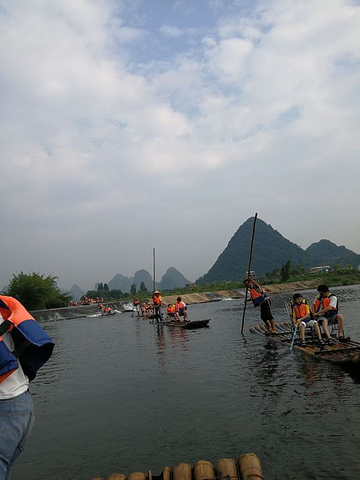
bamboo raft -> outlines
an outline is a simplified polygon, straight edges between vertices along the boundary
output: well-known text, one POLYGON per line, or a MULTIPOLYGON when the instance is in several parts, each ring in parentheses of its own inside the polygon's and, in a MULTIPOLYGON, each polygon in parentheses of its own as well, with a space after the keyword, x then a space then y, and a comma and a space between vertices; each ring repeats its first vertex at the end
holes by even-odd
MULTIPOLYGON (((302 348, 299 338, 295 339, 293 349, 318 359, 327 361, 345 368, 355 370, 360 374, 360 343, 355 341, 349 341, 345 343, 341 343, 333 336, 334 345, 325 345, 322 349, 318 344, 318 338, 306 337, 306 346, 302 348)), ((249 328, 250 332, 254 334, 265 335, 270 339, 290 345, 293 334, 292 324, 289 322, 284 322, 275 325, 277 332, 269 335, 264 324, 254 326, 249 328)))
POLYGON ((206 319, 202 320, 196 320, 184 322, 180 322, 173 320, 172 320, 157 322, 154 320, 150 320, 151 325, 152 324, 159 325, 163 325, 171 327, 175 327, 185 329, 192 329, 203 328, 208 327, 208 325, 211 319, 206 319))
POLYGON ((218 461, 214 467, 212 463, 204 460, 200 460, 193 465, 186 463, 179 463, 172 468, 165 465, 160 475, 155 475, 149 470, 147 474, 140 472, 131 473, 128 477, 123 474, 113 474, 107 477, 95 477, 91 480, 264 480, 264 478, 259 459, 254 453, 248 453, 239 457, 237 461, 230 459, 222 459, 218 461))
POLYGON ((192 329, 208 327, 208 325, 210 321, 210 319, 206 319, 204 320, 197 320, 185 322, 181 322, 171 321, 165 322, 166 325, 172 327, 177 327, 185 329, 192 329))

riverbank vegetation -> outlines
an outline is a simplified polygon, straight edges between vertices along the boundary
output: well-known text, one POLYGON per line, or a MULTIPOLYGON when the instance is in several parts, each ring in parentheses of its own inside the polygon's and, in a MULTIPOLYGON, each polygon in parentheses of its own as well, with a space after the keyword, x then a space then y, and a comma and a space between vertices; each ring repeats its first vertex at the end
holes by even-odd
MULTIPOLYGON (((57 285, 57 277, 50 275, 46 277, 34 272, 28 276, 22 272, 18 275, 14 275, 10 282, 7 294, 16 298, 29 310, 36 310, 52 308, 58 308, 68 306, 72 295, 62 293, 57 285)), ((293 267, 290 260, 281 267, 267 274, 262 278, 256 278, 260 284, 269 286, 284 285, 299 282, 305 287, 312 288, 315 281, 331 286, 355 285, 360 284, 360 270, 352 266, 344 267, 336 265, 329 271, 312 273, 300 265, 293 267)), ((136 285, 132 285, 130 292, 125 293, 120 290, 110 290, 107 284, 98 283, 98 289, 86 292, 85 297, 95 300, 101 298, 104 302, 132 300, 135 295, 141 300, 151 298, 152 294, 142 282, 138 290, 136 285)), ((181 295, 219 291, 244 289, 243 281, 230 282, 225 281, 201 285, 191 283, 182 288, 161 291, 163 296, 181 295)))
MULTIPOLYGON (((281 267, 267 274, 262 278, 257 278, 257 281, 263 285, 271 285, 284 284, 298 282, 304 283, 308 282, 312 283, 316 279, 321 283, 327 284, 332 287, 336 286, 360 284, 360 270, 352 266, 344 267, 337 265, 330 271, 312 273, 300 265, 292 266, 291 262, 289 261, 281 267)), ((176 295, 183 295, 193 293, 200 293, 227 290, 236 290, 245 288, 243 282, 236 282, 222 281, 203 285, 191 284, 184 287, 170 290, 163 290, 162 294, 167 296, 176 295)), ((100 288, 96 291, 87 291, 86 296, 90 298, 95 298, 100 297, 106 300, 132 300, 135 295, 141 300, 152 296, 152 292, 148 291, 144 284, 142 283, 139 290, 136 289, 136 285, 131 285, 131 293, 124 293, 119 290, 112 290, 101 288, 102 284, 99 284, 100 288)))
POLYGON ((57 285, 57 277, 50 275, 46 277, 38 273, 26 274, 21 272, 17 275, 13 275, 13 277, 9 284, 7 295, 14 297, 18 300, 29 310, 36 310, 65 307, 68 306, 71 296, 61 293, 57 285))

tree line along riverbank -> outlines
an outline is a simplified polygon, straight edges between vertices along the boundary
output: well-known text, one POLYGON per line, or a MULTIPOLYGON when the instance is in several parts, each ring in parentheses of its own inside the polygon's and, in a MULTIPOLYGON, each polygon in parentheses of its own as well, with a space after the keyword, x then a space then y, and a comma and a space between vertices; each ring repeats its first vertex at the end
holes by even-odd
MULTIPOLYGON (((227 289, 204 292, 185 293, 168 295, 163 295, 162 300, 165 305, 176 303, 176 298, 180 295, 184 302, 188 305, 206 303, 229 298, 234 299, 238 298, 240 299, 245 297, 245 288, 227 289)), ((98 312, 98 304, 80 305, 73 307, 67 307, 51 309, 37 310, 30 311, 36 320, 43 321, 50 319, 56 320, 86 317, 92 315, 98 312)), ((299 281, 267 285, 262 285, 269 294, 274 294, 288 292, 290 297, 294 292, 305 290, 316 289, 319 284, 324 283, 324 278, 316 278, 305 281, 299 281)), ((128 301, 111 301, 105 303, 112 308, 122 311, 122 305, 132 303, 128 301)), ((145 303, 153 301, 151 297, 141 299, 141 303, 145 303)), ((340 286, 344 284, 342 283, 338 285, 329 284, 329 287, 340 286)), ((352 285, 358 285, 357 282, 352 285)))

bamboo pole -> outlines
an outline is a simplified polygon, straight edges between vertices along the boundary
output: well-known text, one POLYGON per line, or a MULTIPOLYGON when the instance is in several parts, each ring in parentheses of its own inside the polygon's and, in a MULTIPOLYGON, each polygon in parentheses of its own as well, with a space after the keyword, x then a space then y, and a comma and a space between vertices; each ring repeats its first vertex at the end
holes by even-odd
MULTIPOLYGON (((255 227, 257 218, 257 214, 256 212, 253 223, 252 236, 251 240, 249 256, 248 269, 247 274, 248 272, 248 276, 250 275, 251 267, 252 255, 253 245, 255 233, 255 227)), ((248 291, 248 287, 246 287, 245 299, 242 319, 241 334, 243 334, 244 324, 245 315, 247 302, 248 291)))
POLYGON ((194 480, 215 480, 215 475, 213 465, 211 462, 203 460, 198 460, 200 461, 196 462, 193 468, 193 472, 194 480))
POLYGON ((156 266, 155 259, 155 248, 153 248, 153 293, 154 293, 156 289, 155 287, 156 283, 155 276, 155 264, 156 266))
POLYGON ((173 469, 173 480, 191 480, 192 478, 192 468, 190 464, 184 463, 178 463, 173 469))
POLYGON ((165 466, 162 471, 160 475, 153 475, 152 471, 150 470, 148 471, 147 480, 152 480, 155 478, 163 477, 162 478, 162 480, 171 480, 171 467, 167 466, 165 466))
POLYGON ((165 466, 163 469, 163 480, 171 480, 171 468, 169 466, 165 466))
POLYGON ((216 477, 220 480, 225 479, 229 479, 238 480, 238 476, 236 464, 235 460, 231 459, 228 459, 224 458, 226 459, 221 459, 217 462, 215 467, 216 473, 216 477))
POLYGON ((135 473, 131 473, 128 477, 128 480, 146 480, 147 477, 145 473, 141 472, 133 472, 135 473))
POLYGON ((238 463, 240 474, 241 480, 264 480, 263 473, 261 467, 260 462, 258 458, 254 453, 248 453, 243 455, 238 459, 238 463))

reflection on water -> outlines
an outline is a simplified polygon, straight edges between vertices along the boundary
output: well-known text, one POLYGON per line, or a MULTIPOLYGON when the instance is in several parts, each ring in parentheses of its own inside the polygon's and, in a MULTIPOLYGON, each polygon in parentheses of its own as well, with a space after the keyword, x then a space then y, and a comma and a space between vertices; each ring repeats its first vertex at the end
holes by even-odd
MULTIPOLYGON (((173 465, 182 461, 193 463, 201 458, 215 461, 223 457, 237 458, 240 454, 251 451, 258 455, 267 478, 298 479, 310 478, 323 479, 356 479, 359 471, 358 447, 360 443, 359 386, 348 373, 333 365, 307 358, 283 345, 248 332, 248 326, 259 323, 259 311, 249 308, 246 313, 245 339, 240 334, 243 305, 240 300, 190 306, 191 319, 211 318, 210 328, 192 331, 151 324, 145 320, 126 314, 104 317, 47 322, 43 324, 57 344, 52 359, 40 372, 31 388, 35 403, 37 418, 30 444, 14 469, 13 480, 77 479, 83 480, 118 472, 128 474, 133 471, 161 470, 164 465, 173 465)), ((356 322, 360 301, 352 299, 343 304, 347 333, 360 340, 360 325, 356 322)), ((285 315, 282 296, 273 296, 274 314, 278 319, 285 315)))

